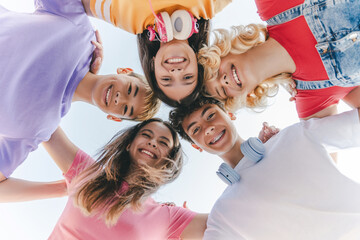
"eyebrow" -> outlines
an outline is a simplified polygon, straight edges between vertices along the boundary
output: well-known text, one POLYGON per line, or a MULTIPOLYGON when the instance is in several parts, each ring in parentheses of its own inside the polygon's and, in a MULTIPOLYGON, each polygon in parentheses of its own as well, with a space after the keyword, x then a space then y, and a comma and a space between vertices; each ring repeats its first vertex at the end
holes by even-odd
MULTIPOLYGON (((144 129, 140 131, 142 132, 147 131, 151 133, 151 134, 155 134, 154 133, 152 130, 148 129, 144 129)), ((169 142, 171 141, 167 138, 168 137, 163 136, 158 137, 161 138, 169 142)))
MULTIPOLYGON (((208 106, 202 111, 201 116, 202 117, 203 117, 207 111, 212 107, 210 106, 208 106)), ((189 125, 187 128, 187 130, 188 132, 190 128, 195 124, 196 124, 196 121, 195 121, 190 124, 189 125)))
POLYGON ((138 92, 139 88, 136 84, 136 89, 134 95, 135 98, 138 92))

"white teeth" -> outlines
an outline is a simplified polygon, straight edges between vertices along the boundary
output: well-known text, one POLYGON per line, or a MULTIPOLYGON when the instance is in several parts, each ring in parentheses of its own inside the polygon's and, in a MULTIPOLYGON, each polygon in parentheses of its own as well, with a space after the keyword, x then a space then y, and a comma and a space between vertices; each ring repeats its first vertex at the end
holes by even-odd
POLYGON ((153 158, 154 156, 154 154, 148 151, 143 149, 143 150, 140 151, 143 153, 144 153, 153 158))
POLYGON ((241 86, 241 82, 238 77, 236 73, 236 71, 234 67, 232 67, 232 73, 236 83, 241 86))
POLYGON ((170 58, 172 59, 168 59, 167 62, 168 63, 178 63, 186 61, 185 60, 185 58, 170 58))
POLYGON ((106 105, 108 105, 109 98, 110 94, 110 91, 112 87, 109 87, 108 91, 107 89, 106 100, 106 105))
POLYGON ((214 144, 216 142, 223 136, 224 132, 223 130, 220 134, 211 141, 211 144, 214 144))

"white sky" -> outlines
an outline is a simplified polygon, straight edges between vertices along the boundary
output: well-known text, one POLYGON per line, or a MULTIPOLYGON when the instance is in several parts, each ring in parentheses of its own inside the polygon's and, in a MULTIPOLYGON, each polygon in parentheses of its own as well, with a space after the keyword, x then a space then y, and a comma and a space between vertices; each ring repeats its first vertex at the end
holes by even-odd
MULTIPOLYGON (((200 153, 192 148, 187 142, 183 142, 183 146, 187 159, 181 176, 174 182, 162 188, 154 197, 158 201, 172 201, 179 205, 186 200, 190 209, 199 212, 209 212, 216 199, 226 187, 215 173, 221 162, 221 158, 205 153, 200 153)), ((11 240, 33 240, 46 239, 50 234, 65 205, 67 198, 20 203, 0 204, 0 239, 11 240)), ((70 111, 62 121, 61 125, 72 141, 89 154, 94 154, 122 127, 131 125, 134 123, 115 123, 106 119, 106 115, 94 107, 81 103, 74 103, 70 111)), ((142 72, 139 62, 135 36, 115 28, 109 24, 96 20, 91 20, 100 32, 103 42, 105 54, 103 65, 100 74, 106 74, 115 73, 117 67, 131 67, 137 72, 142 72)), ((235 123, 240 134, 244 138, 257 136, 264 120, 280 128, 284 128, 298 121, 294 104, 288 101, 289 95, 281 90, 273 103, 265 112, 258 114, 245 110, 238 111, 235 123)), ((14 172, 13 177, 37 181, 50 181, 62 178, 62 174, 41 146, 39 149, 30 154, 29 158, 14 172)), ((226 28, 232 25, 246 24, 254 22, 261 22, 256 13, 256 9, 253 0, 233 0, 234 2, 227 7, 212 20, 212 28, 226 28)), ((339 153, 339 168, 347 175, 360 183, 359 164, 356 158, 360 153, 359 149, 339 153)), ((33 2, 28 0, 0 0, 1 5, 12 10, 22 12, 33 12, 33 2)), ((164 106, 156 117, 167 118, 169 109, 164 106)), ((349 109, 341 103, 341 111, 349 109)), ((35 43, 28 43, 30 47, 35 43)))

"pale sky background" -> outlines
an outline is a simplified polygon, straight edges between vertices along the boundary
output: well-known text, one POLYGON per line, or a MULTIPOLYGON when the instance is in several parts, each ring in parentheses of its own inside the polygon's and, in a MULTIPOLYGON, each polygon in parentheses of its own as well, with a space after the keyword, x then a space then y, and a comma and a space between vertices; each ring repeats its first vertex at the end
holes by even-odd
MULTIPOLYGON (((155 200, 174 202, 179 205, 186 200, 190 209, 197 212, 207 213, 226 186, 215 174, 218 167, 221 163, 221 159, 217 157, 204 152, 200 153, 192 148, 189 143, 183 141, 183 147, 187 156, 185 165, 182 173, 176 181, 164 187, 154 195, 155 200)), ((0 204, 0 239, 9 240, 32 240, 47 239, 61 214, 67 201, 66 197, 58 199, 42 200, 23 203, 0 204)), ((86 152, 92 155, 109 140, 117 131, 126 126, 134 124, 130 122, 115 123, 106 119, 106 115, 94 107, 87 104, 77 102, 73 104, 72 108, 62 121, 61 126, 73 142, 86 152)), ((102 37, 104 48, 104 59, 100 74, 106 74, 115 73, 117 67, 131 67, 137 72, 142 73, 138 56, 135 36, 122 30, 118 29, 107 23, 95 19, 91 19, 95 27, 99 30, 102 37)), ((241 136, 245 139, 252 136, 257 136, 264 120, 280 128, 284 128, 298 121, 294 103, 288 101, 289 95, 281 90, 269 108, 264 113, 256 113, 246 110, 242 110, 237 113, 237 118, 234 122, 241 136)), ((28 159, 14 172, 13 177, 36 181, 50 181, 62 179, 62 173, 53 162, 41 145, 38 150, 30 154, 28 159)), ((261 22, 257 14, 253 0, 232 0, 235 1, 228 6, 212 20, 212 28, 227 28, 231 26, 256 22, 261 22)), ((360 183, 360 167, 359 160, 360 148, 339 153, 339 167, 343 173, 360 183)), ((0 0, 0 4, 9 9, 20 12, 33 12, 33 2, 28 0, 0 0)), ((167 119, 169 108, 163 106, 157 117, 167 119)), ((340 112, 349 109, 346 105, 340 104, 340 112)), ((36 43, 28 43, 30 47, 36 43)))

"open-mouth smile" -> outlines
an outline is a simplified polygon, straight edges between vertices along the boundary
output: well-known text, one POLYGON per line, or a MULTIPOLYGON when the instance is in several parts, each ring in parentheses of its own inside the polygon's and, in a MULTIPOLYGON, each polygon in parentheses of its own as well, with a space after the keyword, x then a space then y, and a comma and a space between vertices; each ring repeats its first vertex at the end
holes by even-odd
POLYGON ((240 87, 242 87, 242 83, 238 76, 236 69, 234 65, 233 64, 231 68, 232 74, 232 76, 235 83, 237 85, 240 87))
POLYGON ((157 159, 157 155, 154 153, 148 150, 144 149, 139 149, 139 151, 140 153, 148 156, 153 159, 157 159))
POLYGON ((113 85, 111 85, 106 91, 105 93, 105 97, 104 102, 105 100, 105 105, 108 106, 111 99, 111 95, 112 91, 111 92, 113 85))
POLYGON ((211 140, 209 144, 212 145, 216 144, 217 143, 222 140, 225 134, 225 129, 222 131, 216 136, 211 140))
POLYGON ((186 61, 187 61, 187 59, 183 57, 172 57, 174 58, 169 58, 165 60, 165 63, 171 64, 175 64, 182 63, 186 61))

